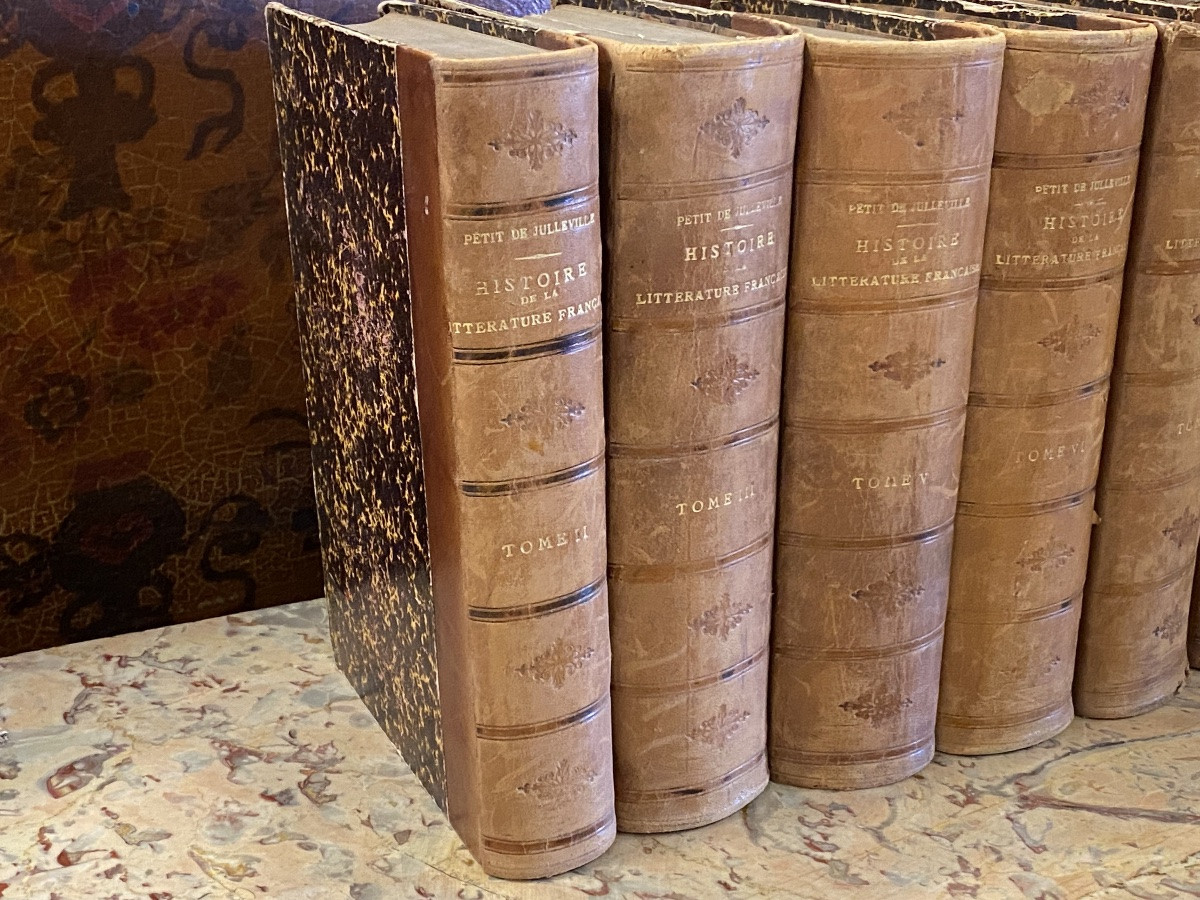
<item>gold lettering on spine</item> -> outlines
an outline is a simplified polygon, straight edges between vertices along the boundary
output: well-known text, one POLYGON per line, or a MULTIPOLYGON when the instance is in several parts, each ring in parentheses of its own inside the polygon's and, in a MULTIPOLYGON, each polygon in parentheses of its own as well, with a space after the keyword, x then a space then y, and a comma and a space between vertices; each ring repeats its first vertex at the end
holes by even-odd
POLYGON ((463 245, 472 245, 504 243, 504 233, 501 231, 493 232, 470 232, 463 235, 463 245))
POLYGON ((679 303, 685 303, 724 299, 740 296, 740 285, 734 284, 721 287, 696 290, 643 292, 635 293, 635 304, 639 306, 679 303))
POLYGON ((769 198, 752 202, 736 204, 732 207, 726 207, 715 210, 702 210, 679 214, 676 218, 676 227, 680 228, 712 223, 714 219, 718 221, 725 221, 734 218, 752 217, 760 212, 778 210, 783 207, 785 198, 783 194, 776 194, 769 198))
POLYGON ((928 198, 911 201, 875 202, 850 202, 846 208, 850 215, 868 215, 920 213, 963 210, 971 208, 971 196, 948 198, 928 198))
POLYGON ((1128 226, 1134 179, 1131 162, 1121 162, 1111 175, 1081 178, 1071 181, 1039 182, 1028 180, 1037 173, 998 168, 995 177, 1004 180, 998 186, 993 182, 993 201, 1009 210, 1009 215, 1023 217, 1021 233, 1027 241, 1039 234, 1038 247, 1001 245, 989 253, 989 268, 1007 273, 1013 269, 1033 269, 1032 277, 1050 277, 1057 268, 1108 264, 1117 269, 1127 250, 1125 236, 1128 226))
POLYGON ((1131 175, 1112 177, 1075 182, 1041 184, 1035 185, 1033 191, 1034 195, 1055 196, 1093 192, 1101 192, 1120 188, 1131 187, 1133 180, 1131 175))
POLYGON ((514 316, 503 319, 468 322, 451 322, 451 334, 477 335, 481 334, 502 333, 520 330, 531 327, 551 324, 554 318, 553 313, 547 312, 514 316))
POLYGON ((777 231, 788 215, 790 198, 770 185, 766 196, 758 195, 756 199, 736 199, 727 206, 693 208, 688 201, 672 204, 668 218, 662 214, 668 211, 646 208, 642 240, 659 239, 663 230, 672 226, 680 235, 680 243, 672 251, 687 269, 676 275, 687 278, 687 284, 652 284, 636 279, 630 284, 634 305, 640 307, 690 303, 719 303, 759 292, 782 291, 787 279, 787 247, 777 231), (727 262, 744 258, 745 264, 734 269, 727 262), (732 275, 740 280, 725 281, 732 275))
POLYGON ((1121 208, 1113 210, 1101 210, 1088 213, 1081 213, 1065 215, 1045 216, 1042 220, 1042 227, 1043 231, 1108 227, 1120 225, 1125 217, 1125 210, 1121 208))
MULTIPOLYGON (((500 298, 507 302, 527 306, 560 300, 560 288, 565 290, 583 282, 594 274, 593 269, 585 260, 562 267, 529 274, 502 276, 474 281, 473 292, 476 298, 500 298)), ((593 296, 585 300, 570 303, 557 309, 526 313, 498 318, 467 321, 452 321, 449 326, 452 335, 500 334, 565 322, 598 312, 602 304, 599 296, 593 296)))
POLYGON ((584 525, 569 531, 559 531, 516 542, 508 543, 501 545, 500 550, 501 557, 505 559, 517 558, 523 556, 531 556, 541 552, 557 550, 589 540, 588 527, 584 525))
POLYGON ((854 485, 856 490, 874 490, 896 488, 909 488, 917 485, 926 486, 930 474, 926 472, 899 474, 851 477, 850 481, 854 485))
POLYGON ((710 244, 684 247, 684 262, 691 262, 715 260, 741 255, 775 247, 776 243, 775 232, 771 230, 749 237, 732 239, 710 244))
POLYGON ((846 228, 862 228, 859 234, 848 234, 844 249, 858 259, 853 265, 861 271, 809 275, 810 286, 815 289, 939 286, 953 290, 948 283, 973 279, 982 271, 980 264, 955 258, 966 249, 969 236, 960 229, 971 217, 972 199, 969 194, 895 199, 890 197, 871 200, 849 199, 840 204, 841 213, 855 221, 843 223, 846 228))
POLYGON ((1193 250, 1200 249, 1200 236, 1192 238, 1167 239, 1163 247, 1168 251, 1173 250, 1177 251, 1182 250, 1193 250))
POLYGON ((755 486, 752 482, 747 486, 735 491, 728 491, 709 495, 705 497, 676 503, 673 507, 679 516, 684 516, 714 511, 748 501, 757 497, 755 486))
POLYGON ((587 261, 581 262, 552 270, 517 276, 500 277, 475 281, 475 296, 492 296, 506 294, 530 292, 536 288, 545 289, 562 286, 583 278, 589 274, 587 261))
POLYGON ((1037 267, 1052 267, 1078 263, 1102 261, 1122 256, 1125 251, 1125 244, 1121 244, 1100 248, 1091 248, 1061 253, 1030 254, 1026 253, 996 253, 992 261, 996 267, 1028 266, 1037 267))
POLYGON ((575 318, 587 315, 600 309, 600 297, 594 297, 582 303, 560 308, 558 311, 558 321, 562 322, 575 318))
POLYGON ((1090 446, 1086 441, 1076 441, 1069 444, 1055 445, 1016 452, 1016 460, 1019 464, 1027 462, 1047 462, 1074 457, 1089 452, 1090 446))
POLYGON ((526 229, 522 229, 523 233, 527 232, 527 236, 538 237, 558 235, 564 232, 580 229, 594 224, 596 220, 596 212, 591 212, 586 215, 561 219, 546 223, 535 224, 526 229))
MULTIPOLYGON (((956 232, 951 234, 938 234, 910 237, 893 237, 873 239, 857 239, 855 243, 855 252, 861 254, 895 253, 901 255, 913 252, 922 252, 932 250, 944 250, 959 247, 961 234, 956 232)), ((894 264, 899 265, 909 261, 905 258, 899 258, 894 264)))

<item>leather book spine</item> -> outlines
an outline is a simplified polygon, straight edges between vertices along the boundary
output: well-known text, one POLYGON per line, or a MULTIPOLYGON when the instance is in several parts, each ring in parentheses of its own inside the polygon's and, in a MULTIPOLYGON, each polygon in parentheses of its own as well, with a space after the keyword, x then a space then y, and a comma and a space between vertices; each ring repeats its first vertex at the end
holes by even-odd
MULTIPOLYGON (((326 129, 368 128, 378 144, 358 154, 403 177, 403 218, 344 215, 319 220, 333 240, 328 262, 344 298, 342 342, 357 348, 355 382, 380 391, 415 372, 416 420, 355 452, 387 463, 419 453, 424 501, 411 508, 404 492, 379 493, 358 478, 357 459, 348 461, 343 493, 324 501, 331 517, 359 520, 426 513, 428 570, 376 572, 376 580, 431 590, 436 670, 428 673, 424 659, 392 658, 405 681, 434 678, 443 763, 444 806, 453 826, 487 873, 506 878, 538 878, 575 868, 601 854, 615 838, 609 701, 610 659, 606 591, 604 432, 596 51, 586 41, 408 4, 395 11, 536 44, 555 53, 456 59, 391 45, 391 86, 375 71, 368 86, 359 70, 334 71, 308 103, 330 107, 326 129), (403 283, 374 284, 361 269, 364 245, 395 257, 407 272, 408 303, 403 283), (388 359, 397 371, 377 365, 381 351, 390 351, 397 320, 411 317, 412 351, 388 359), (349 90, 377 91, 351 102, 349 90)), ((339 639, 364 653, 412 639, 403 614, 370 632, 352 611, 339 639)), ((360 34, 326 29, 304 53, 312 60, 345 43, 378 41, 360 34)), ((373 545, 352 548, 365 566, 378 565, 392 532, 381 527, 373 545)), ((347 170, 346 159, 322 157, 328 186, 347 170)), ((353 427, 354 407, 334 412, 334 428, 353 427)), ((296 207, 305 217, 319 187, 298 196, 296 207)), ((328 132, 316 131, 309 146, 329 147, 328 132)), ((378 598, 369 592, 355 601, 366 606, 378 598)), ((373 185, 359 184, 367 205, 373 185)))
POLYGON ((938 750, 967 754, 994 753, 1030 746, 1059 732, 1072 719, 1071 685, 1117 321, 1155 35, 1152 27, 1134 25, 1118 30, 1008 29, 959 503, 938 719, 938 750))
POLYGON ((1181 684, 1187 668, 1187 623, 1200 522, 1200 91, 1200 25, 1161 23, 1134 218, 1105 445, 1098 489, 1099 523, 1093 535, 1091 563, 1085 593, 1074 694, 1077 711, 1090 717, 1111 718, 1137 714, 1166 701, 1181 684))
POLYGON ((622 831, 657 832, 693 827, 720 819, 747 804, 766 787, 766 700, 780 380, 794 153, 804 41, 785 27, 761 20, 762 36, 713 44, 659 47, 598 39, 604 76, 601 105, 608 136, 605 154, 607 255, 606 328, 609 477, 609 563, 613 648, 614 749, 618 825, 622 831))
MULTIPOLYGON (((967 25, 922 26, 917 20, 844 9, 831 13, 869 31, 912 30, 917 40, 858 41, 810 33, 801 110, 786 341, 775 611, 772 639, 769 749, 773 781, 808 787, 850 789, 897 781, 921 769, 932 757, 937 686, 954 514, 1003 40, 994 29, 967 25)), ((819 5, 780 2, 745 4, 750 11, 804 17, 819 5)))
POLYGON ((414 296, 431 300, 413 305, 422 440, 426 448, 433 586, 438 609, 439 677, 447 687, 443 701, 447 746, 462 756, 456 779, 455 756, 447 756, 450 819, 489 874, 530 879, 571 869, 598 856, 615 838, 609 694, 610 660, 605 563, 605 473, 596 54, 586 45, 548 55, 481 60, 429 59, 418 53, 399 51, 400 108, 405 196, 423 208, 409 235, 414 296))

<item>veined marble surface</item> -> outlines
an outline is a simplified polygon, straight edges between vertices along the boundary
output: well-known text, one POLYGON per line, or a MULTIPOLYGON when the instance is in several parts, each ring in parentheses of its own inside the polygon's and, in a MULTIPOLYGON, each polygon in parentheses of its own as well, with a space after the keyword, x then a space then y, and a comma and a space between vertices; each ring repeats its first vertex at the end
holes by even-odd
POLYGON ((0 897, 75 900, 91 898, 357 898, 620 898, 885 897, 1171 898, 1200 896, 1200 691, 1195 682, 1166 707, 1130 721, 1076 721, 1061 737, 1032 750, 986 758, 939 757, 921 775, 887 788, 845 794, 772 787, 743 813, 710 827, 664 836, 621 835, 606 856, 571 874, 533 884, 486 878, 332 663, 322 601, 313 602, 0 659, 0 799, 0 897))

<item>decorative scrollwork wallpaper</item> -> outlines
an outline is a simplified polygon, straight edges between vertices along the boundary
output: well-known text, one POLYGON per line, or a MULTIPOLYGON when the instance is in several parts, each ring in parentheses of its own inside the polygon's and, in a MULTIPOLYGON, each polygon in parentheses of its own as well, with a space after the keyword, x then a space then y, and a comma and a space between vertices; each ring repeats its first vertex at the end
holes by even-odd
MULTIPOLYGON (((314 597, 321 593, 320 556, 263 13, 266 0, 0 0, 0 624, 0 655, 314 597)), ((378 0, 287 0, 294 7, 344 22, 371 20, 378 0)), ((537 0, 487 0, 487 4, 517 14, 544 8, 537 0)))
MULTIPOLYGON (((0 620, 0 655, 317 596, 321 591, 319 550, 285 222, 261 0, 0 0, 0 620)), ((343 20, 372 18, 375 0, 302 0, 308 10, 343 20)))

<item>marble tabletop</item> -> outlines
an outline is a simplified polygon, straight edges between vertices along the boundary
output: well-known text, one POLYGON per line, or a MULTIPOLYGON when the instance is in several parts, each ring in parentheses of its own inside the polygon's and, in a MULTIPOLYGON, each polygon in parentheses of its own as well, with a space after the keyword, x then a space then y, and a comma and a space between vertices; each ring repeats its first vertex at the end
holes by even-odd
POLYGON ((833 794, 773 786, 741 814, 709 827, 663 836, 621 835, 607 855, 573 873, 536 883, 503 882, 484 876, 336 668, 330 654, 323 602, 316 601, 0 659, 0 898, 86 898, 356 898, 698 898, 799 897, 1164 898, 1200 896, 1200 687, 1194 682, 1167 706, 1136 719, 1114 722, 1077 720, 1061 737, 1028 751, 977 759, 939 756, 921 775, 883 789, 833 794))

